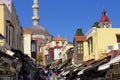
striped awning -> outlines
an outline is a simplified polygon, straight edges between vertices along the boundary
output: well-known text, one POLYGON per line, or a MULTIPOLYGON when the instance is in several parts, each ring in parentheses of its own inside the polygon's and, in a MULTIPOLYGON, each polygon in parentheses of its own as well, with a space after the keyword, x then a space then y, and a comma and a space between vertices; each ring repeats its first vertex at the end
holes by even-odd
POLYGON ((109 61, 109 62, 98 67, 98 70, 103 70, 108 69, 111 65, 115 63, 120 62, 120 55, 117 56, 109 61))

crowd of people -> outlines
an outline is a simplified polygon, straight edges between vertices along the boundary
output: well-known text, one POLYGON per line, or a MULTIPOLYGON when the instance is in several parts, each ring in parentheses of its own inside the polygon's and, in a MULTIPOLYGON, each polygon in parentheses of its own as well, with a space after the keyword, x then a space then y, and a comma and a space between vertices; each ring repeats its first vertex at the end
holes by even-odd
POLYGON ((35 74, 34 80, 58 80, 57 77, 57 72, 55 70, 43 67, 39 67, 41 68, 38 68, 35 74))

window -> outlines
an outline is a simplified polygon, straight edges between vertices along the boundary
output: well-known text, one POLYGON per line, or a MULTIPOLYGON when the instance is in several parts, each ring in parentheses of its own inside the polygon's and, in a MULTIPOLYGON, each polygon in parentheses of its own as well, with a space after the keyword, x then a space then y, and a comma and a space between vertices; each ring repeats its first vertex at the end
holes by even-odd
POLYGON ((59 42, 56 42, 56 46, 59 46, 59 42))
POLYGON ((120 41, 120 34, 118 35, 116 35, 117 39, 118 44, 120 41))
POLYGON ((50 39, 46 38, 46 42, 47 41, 50 39))
POLYGON ((39 51, 41 54, 42 51, 42 47, 40 45, 39 47, 39 51))
POLYGON ((6 42, 8 42, 8 26, 6 24, 6 42))
POLYGON ((91 36, 88 40, 88 42, 89 54, 93 52, 93 41, 91 36))
POLYGON ((10 41, 11 41, 10 38, 11 37, 10 32, 10 28, 9 31, 9 46, 11 44, 10 41))
POLYGON ((64 46, 64 42, 62 42, 62 46, 64 46))
POLYGON ((78 54, 83 54, 83 42, 78 42, 77 47, 78 54))
POLYGON ((36 41, 34 39, 31 44, 31 52, 36 52, 36 41))

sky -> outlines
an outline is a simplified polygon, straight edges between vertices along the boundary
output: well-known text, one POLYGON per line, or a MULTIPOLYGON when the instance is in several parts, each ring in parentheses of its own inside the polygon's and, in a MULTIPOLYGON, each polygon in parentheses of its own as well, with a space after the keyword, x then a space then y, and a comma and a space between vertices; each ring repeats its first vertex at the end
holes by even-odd
MULTIPOLYGON (((52 36, 56 37, 59 35, 64 38, 66 38, 69 40, 67 41, 73 42, 73 40, 75 33, 78 28, 81 28, 84 34, 88 33, 87 32, 96 21, 100 21, 100 19, 102 15, 102 10, 105 9, 106 9, 107 13, 107 15, 112 23, 112 27, 115 28, 120 28, 120 0, 39 0, 39 4, 40 8, 39 11, 39 15, 40 19, 39 24, 40 25, 47 29, 52 36)), ((21 26, 24 28, 28 28, 28 27, 32 26, 33 22, 32 23, 33 9, 32 11, 33 0, 13 0, 13 3, 16 9, 17 14, 19 18, 21 26)))

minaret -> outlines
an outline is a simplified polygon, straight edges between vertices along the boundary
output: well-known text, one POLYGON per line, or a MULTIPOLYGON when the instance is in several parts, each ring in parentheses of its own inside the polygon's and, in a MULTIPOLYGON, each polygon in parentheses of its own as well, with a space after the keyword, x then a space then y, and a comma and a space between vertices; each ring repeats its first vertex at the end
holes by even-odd
POLYGON ((106 10, 104 9, 103 8, 102 15, 103 16, 108 16, 106 14, 106 10))
POLYGON ((33 25, 38 25, 39 21, 40 17, 39 19, 38 13, 39 9, 38 0, 34 0, 34 3, 32 7, 33 9, 33 15, 32 19, 33 21, 33 25))

